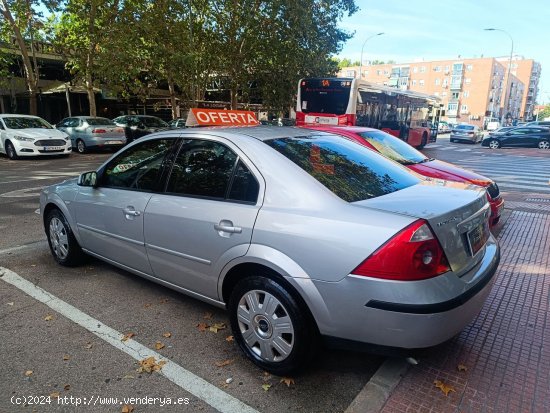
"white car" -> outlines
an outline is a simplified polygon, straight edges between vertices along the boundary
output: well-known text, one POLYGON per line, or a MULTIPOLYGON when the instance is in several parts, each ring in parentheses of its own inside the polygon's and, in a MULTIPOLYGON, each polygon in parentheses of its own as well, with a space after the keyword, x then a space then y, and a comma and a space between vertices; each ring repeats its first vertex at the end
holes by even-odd
POLYGON ((57 130, 45 120, 36 116, 12 114, 4 114, 0 116, 0 153, 5 153, 10 159, 14 160, 26 156, 53 155, 70 155, 72 150, 71 143, 68 135, 64 132, 57 130))

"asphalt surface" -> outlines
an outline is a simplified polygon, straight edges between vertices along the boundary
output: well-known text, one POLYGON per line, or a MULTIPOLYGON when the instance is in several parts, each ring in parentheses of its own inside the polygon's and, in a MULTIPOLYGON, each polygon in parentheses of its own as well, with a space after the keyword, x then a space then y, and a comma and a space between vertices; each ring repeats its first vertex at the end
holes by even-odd
MULTIPOLYGON (((12 161, 0 156, 0 265, 48 292, 63 302, 87 315, 101 326, 109 327, 122 334, 133 333, 132 340, 161 355, 179 368, 203 379, 213 387, 261 412, 340 412, 346 410, 385 359, 369 354, 327 350, 321 352, 306 372, 285 382, 258 369, 244 358, 234 342, 226 340, 230 334, 228 327, 215 332, 198 330, 198 323, 229 325, 225 312, 91 258, 85 266, 65 269, 54 262, 48 249, 40 215, 36 213, 40 188, 96 168, 111 154, 73 154, 68 159, 48 158, 12 161)), ((186 390, 175 380, 158 373, 138 372, 138 360, 115 346, 98 333, 75 322, 70 313, 64 315, 25 293, 7 282, 0 282, 0 412, 31 411, 45 412, 56 411, 124 411, 123 398, 155 397, 188 400, 183 406, 130 402, 135 411, 217 411, 212 407, 214 394, 207 392, 198 396, 186 390), (82 404, 84 399, 95 401, 95 405, 75 406, 77 398, 82 404), (26 399, 27 405, 15 405, 24 396, 35 396, 26 399)), ((491 150, 476 145, 450 144, 447 136, 442 135, 435 144, 429 144, 424 151, 426 155, 483 171, 492 178, 489 166, 506 161, 522 166, 526 170, 515 170, 511 185, 503 194, 510 198, 522 191, 533 191, 531 185, 544 189, 545 172, 533 185, 529 164, 535 163, 543 170, 546 161, 550 172, 550 153, 535 149, 491 150)))

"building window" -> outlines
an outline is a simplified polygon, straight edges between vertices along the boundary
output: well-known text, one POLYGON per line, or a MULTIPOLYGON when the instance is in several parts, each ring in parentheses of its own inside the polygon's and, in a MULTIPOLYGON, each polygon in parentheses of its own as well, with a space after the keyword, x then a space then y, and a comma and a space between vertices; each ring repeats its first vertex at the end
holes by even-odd
POLYGON ((420 86, 424 86, 425 83, 424 80, 419 80, 419 84, 420 86))
POLYGON ((413 73, 418 73, 418 67, 414 66, 416 67, 413 67, 413 73))
POLYGON ((388 75, 389 73, 389 71, 388 70, 384 70, 384 75, 388 75))
POLYGON ((416 80, 412 80, 412 86, 416 86, 417 82, 416 80))
POLYGON ((377 70, 376 73, 377 75, 381 75, 382 73, 382 71, 381 70, 377 70))
POLYGON ((467 72, 468 71, 472 71, 473 70, 473 66, 472 64, 468 64, 466 67, 467 72))
POLYGON ((345 76, 350 77, 355 77, 355 71, 353 70, 348 70, 347 73, 347 75, 345 76))
POLYGON ((443 87, 446 87, 448 84, 448 78, 444 78, 443 81, 443 87))
POLYGON ((435 80, 435 85, 440 85, 440 80, 441 79, 437 78, 435 80))
POLYGON ((448 65, 446 65, 444 71, 445 69, 445 71, 447 74, 450 70, 450 66, 448 65))
POLYGON ((465 98, 469 97, 469 91, 465 90, 463 93, 463 97, 465 98))
POLYGON ((439 96, 439 92, 434 92, 434 94, 435 96, 439 96))
POLYGON ((458 99, 459 97, 459 92, 452 92, 451 97, 453 99, 458 99))
POLYGON ((468 112, 468 106, 464 104, 461 107, 461 112, 464 113, 468 112))
POLYGON ((458 104, 456 103, 450 103, 452 102, 448 103, 448 110, 451 111, 457 111, 458 107, 458 104))
POLYGON ((426 67, 425 66, 421 66, 420 68, 420 72, 423 73, 425 73, 426 69, 426 67))
POLYGON ((465 81, 466 85, 467 84, 471 83, 471 78, 466 78, 465 81))
POLYGON ((437 72, 441 72, 441 66, 435 66, 434 71, 437 72))

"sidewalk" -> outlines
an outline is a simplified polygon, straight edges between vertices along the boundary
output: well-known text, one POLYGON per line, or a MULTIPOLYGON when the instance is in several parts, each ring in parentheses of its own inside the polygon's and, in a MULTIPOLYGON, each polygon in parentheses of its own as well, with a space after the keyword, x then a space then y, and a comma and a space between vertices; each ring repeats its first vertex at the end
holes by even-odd
POLYGON ((444 413, 448 412, 459 413, 487 412, 496 413, 550 412, 550 197, 537 194, 515 194, 506 206, 513 209, 499 237, 502 257, 494 287, 478 317, 454 339, 442 345, 424 352, 417 366, 412 367, 386 402, 381 412, 386 413, 444 413), (451 387, 447 397, 433 382, 439 381, 451 387))

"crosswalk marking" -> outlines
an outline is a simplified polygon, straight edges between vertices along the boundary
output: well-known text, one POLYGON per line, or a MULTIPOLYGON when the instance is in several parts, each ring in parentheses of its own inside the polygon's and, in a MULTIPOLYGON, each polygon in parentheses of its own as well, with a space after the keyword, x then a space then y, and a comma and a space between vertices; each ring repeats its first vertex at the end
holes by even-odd
POLYGON ((503 191, 510 190, 519 190, 543 193, 550 193, 550 158, 543 158, 523 157, 515 155, 507 155, 503 158, 472 157, 453 162, 464 168, 469 169, 488 177, 494 180, 503 191))

